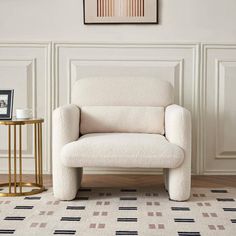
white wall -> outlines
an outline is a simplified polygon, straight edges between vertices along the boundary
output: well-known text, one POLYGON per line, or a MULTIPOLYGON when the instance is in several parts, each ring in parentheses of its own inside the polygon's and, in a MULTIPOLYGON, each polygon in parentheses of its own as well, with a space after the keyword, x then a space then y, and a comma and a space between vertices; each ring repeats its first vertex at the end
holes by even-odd
POLYGON ((116 26, 98 25, 100 26, 83 25, 82 18, 82 0, 0 0, 0 40, 49 40, 82 41, 86 42, 91 41, 136 41, 140 42, 147 41, 160 41, 164 42, 169 41, 215 41, 232 42, 236 40, 236 4, 235 0, 159 0, 159 18, 160 24, 156 25, 126 25, 116 26))
MULTIPOLYGON (((80 77, 93 74, 100 74, 112 75, 118 71, 124 74, 141 74, 154 75, 159 78, 168 80, 174 85, 176 94, 176 102, 183 105, 193 112, 193 173, 210 174, 236 174, 236 156, 235 127, 236 113, 235 109, 230 109, 230 105, 236 107, 236 96, 234 92, 236 73, 236 0, 159 0, 159 25, 84 25, 82 19, 82 0, 43 0, 39 1, 29 0, 0 0, 0 88, 15 88, 16 92, 15 101, 15 106, 28 106, 37 111, 37 115, 45 118, 46 122, 44 128, 44 173, 50 173, 51 157, 51 111, 56 107, 70 101, 71 84, 80 77)), ((31 137, 32 130, 28 129, 27 134, 24 139, 25 169, 28 174, 33 171, 33 159, 31 137)), ((1 141, 0 146, 0 172, 6 172, 7 160, 6 141, 1 141)), ((157 170, 131 170, 140 173, 155 173, 157 170)), ((0 128, 0 140, 6 140, 5 130, 0 128)), ((121 173, 121 169, 115 169, 116 173, 121 173)))

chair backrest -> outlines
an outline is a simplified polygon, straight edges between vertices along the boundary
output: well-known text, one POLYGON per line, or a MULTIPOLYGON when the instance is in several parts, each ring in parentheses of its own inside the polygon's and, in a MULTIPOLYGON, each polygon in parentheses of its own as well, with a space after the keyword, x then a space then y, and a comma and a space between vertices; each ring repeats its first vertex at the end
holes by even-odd
POLYGON ((172 86, 169 82, 163 81, 153 77, 86 77, 78 80, 74 85, 72 91, 72 103, 78 106, 81 110, 81 133, 83 134, 97 132, 130 132, 153 133, 164 134, 164 111, 165 107, 173 103, 174 95, 172 86))
POLYGON ((88 77, 77 80, 73 86, 72 93, 72 103, 73 103, 80 107, 87 106, 146 106, 161 107, 165 107, 173 103, 173 90, 172 85, 168 82, 151 77, 88 77))

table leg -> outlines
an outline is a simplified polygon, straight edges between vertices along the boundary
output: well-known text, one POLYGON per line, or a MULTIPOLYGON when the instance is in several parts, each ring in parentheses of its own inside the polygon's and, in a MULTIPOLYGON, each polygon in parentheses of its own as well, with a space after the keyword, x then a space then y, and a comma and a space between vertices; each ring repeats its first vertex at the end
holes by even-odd
POLYGON ((39 132, 40 132, 39 128, 39 124, 37 124, 38 133, 37 131, 38 135, 38 184, 42 184, 40 182, 40 147, 39 132))
POLYGON ((38 125, 38 164, 39 180, 39 184, 42 185, 43 185, 42 174, 42 125, 40 122, 38 125))
POLYGON ((43 166, 42 151, 42 123, 39 124, 40 128, 40 138, 39 136, 40 142, 40 172, 41 184, 43 187, 43 166))
POLYGON ((11 193, 11 125, 8 125, 8 168, 9 170, 8 175, 9 189, 9 193, 11 193))
POLYGON ((17 182, 16 167, 17 169, 16 164, 16 160, 17 162, 16 157, 16 125, 14 125, 14 191, 16 194, 17 190, 17 182))
POLYGON ((19 169, 20 181, 19 179, 20 183, 20 193, 22 193, 22 125, 19 125, 19 169))
POLYGON ((38 169, 37 160, 38 162, 37 158, 38 160, 37 155, 37 124, 34 124, 34 148, 35 164, 35 183, 38 184, 38 179, 37 172, 38 174, 38 169))

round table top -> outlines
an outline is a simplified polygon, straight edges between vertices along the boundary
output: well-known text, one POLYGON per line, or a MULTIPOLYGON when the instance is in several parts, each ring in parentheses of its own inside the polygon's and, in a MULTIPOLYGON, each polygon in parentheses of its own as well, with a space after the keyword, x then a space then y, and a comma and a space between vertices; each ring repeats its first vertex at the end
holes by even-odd
POLYGON ((40 118, 36 118, 22 119, 18 119, 14 117, 15 118, 13 118, 10 120, 0 120, 0 125, 17 125, 32 124, 43 123, 44 121, 44 119, 40 118))

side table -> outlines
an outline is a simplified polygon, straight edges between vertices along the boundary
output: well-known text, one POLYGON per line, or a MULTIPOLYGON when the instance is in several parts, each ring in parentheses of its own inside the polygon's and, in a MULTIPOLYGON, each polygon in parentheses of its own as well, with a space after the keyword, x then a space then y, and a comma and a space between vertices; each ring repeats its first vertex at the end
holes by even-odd
POLYGON ((8 126, 8 183, 4 183, 0 184, 0 187, 5 187, 4 192, 0 191, 0 197, 6 197, 31 195, 43 192, 46 189, 43 185, 42 150, 42 125, 44 120, 39 118, 25 119, 15 119, 10 120, 0 120, 0 125, 8 126), (34 132, 34 148, 35 178, 35 182, 23 182, 22 157, 22 127, 28 125, 32 125, 34 132), (13 137, 13 149, 12 146, 12 135, 13 137), (30 190, 26 188, 30 186, 30 190), (11 133, 13 128, 13 134, 11 133), (17 147, 17 142, 18 144, 18 150, 17 147), (8 192, 6 192, 7 188, 8 192))

